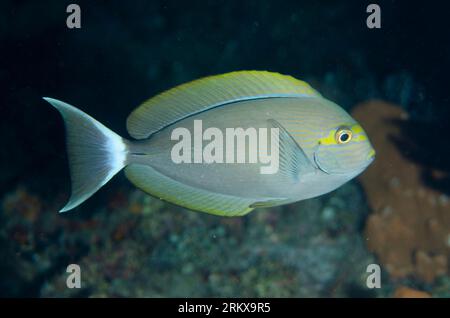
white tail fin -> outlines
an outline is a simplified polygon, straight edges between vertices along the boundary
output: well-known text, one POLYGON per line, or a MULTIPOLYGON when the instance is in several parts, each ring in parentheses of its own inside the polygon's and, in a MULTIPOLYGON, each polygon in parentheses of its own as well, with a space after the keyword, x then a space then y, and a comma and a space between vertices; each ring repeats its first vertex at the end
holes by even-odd
POLYGON ((64 212, 74 208, 86 200, 105 184, 117 173, 125 166, 127 154, 127 143, 125 140, 93 118, 73 106, 58 100, 44 97, 44 99, 57 109, 61 114, 64 120, 66 128, 67 143, 67 147, 72 185, 72 193, 68 203, 59 212, 64 212))

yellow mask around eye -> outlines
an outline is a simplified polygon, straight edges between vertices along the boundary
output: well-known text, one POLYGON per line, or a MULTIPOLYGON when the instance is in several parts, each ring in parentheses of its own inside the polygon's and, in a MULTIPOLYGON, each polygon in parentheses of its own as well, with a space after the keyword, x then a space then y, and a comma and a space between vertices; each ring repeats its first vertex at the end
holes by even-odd
POLYGON ((336 143, 341 144, 345 144, 349 142, 352 138, 352 132, 349 128, 345 127, 341 127, 336 131, 335 136, 336 143))

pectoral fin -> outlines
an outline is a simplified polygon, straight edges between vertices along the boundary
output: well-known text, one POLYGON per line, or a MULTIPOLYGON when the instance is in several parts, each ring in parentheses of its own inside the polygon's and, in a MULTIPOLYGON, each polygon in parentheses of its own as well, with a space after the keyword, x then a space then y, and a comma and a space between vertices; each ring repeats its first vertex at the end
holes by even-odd
POLYGON ((273 127, 279 129, 279 173, 283 174, 289 178, 294 182, 298 182, 301 175, 313 171, 314 169, 310 161, 307 156, 302 149, 294 139, 284 127, 277 121, 273 119, 270 119, 269 122, 273 127))

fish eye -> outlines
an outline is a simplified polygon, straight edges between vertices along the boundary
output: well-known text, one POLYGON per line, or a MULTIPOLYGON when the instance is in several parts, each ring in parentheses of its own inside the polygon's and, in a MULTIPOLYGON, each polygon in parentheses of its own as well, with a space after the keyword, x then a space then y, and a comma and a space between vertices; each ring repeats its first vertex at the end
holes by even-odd
POLYGON ((336 133, 335 138, 336 136, 336 142, 339 144, 344 144, 349 142, 352 138, 352 131, 348 128, 339 128, 336 133))

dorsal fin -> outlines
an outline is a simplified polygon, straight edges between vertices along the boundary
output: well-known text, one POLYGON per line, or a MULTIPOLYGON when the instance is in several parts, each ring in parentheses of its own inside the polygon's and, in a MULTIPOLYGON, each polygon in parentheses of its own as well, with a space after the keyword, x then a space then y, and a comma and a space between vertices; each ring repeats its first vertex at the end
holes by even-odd
POLYGON ((127 120, 127 129, 131 136, 137 139, 144 139, 163 128, 182 119, 206 110, 223 105, 245 100, 264 98, 285 97, 321 97, 321 95, 305 82, 296 79, 290 76, 264 71, 238 71, 220 75, 212 76, 193 81, 176 87, 157 95, 143 103, 130 114, 127 120))

